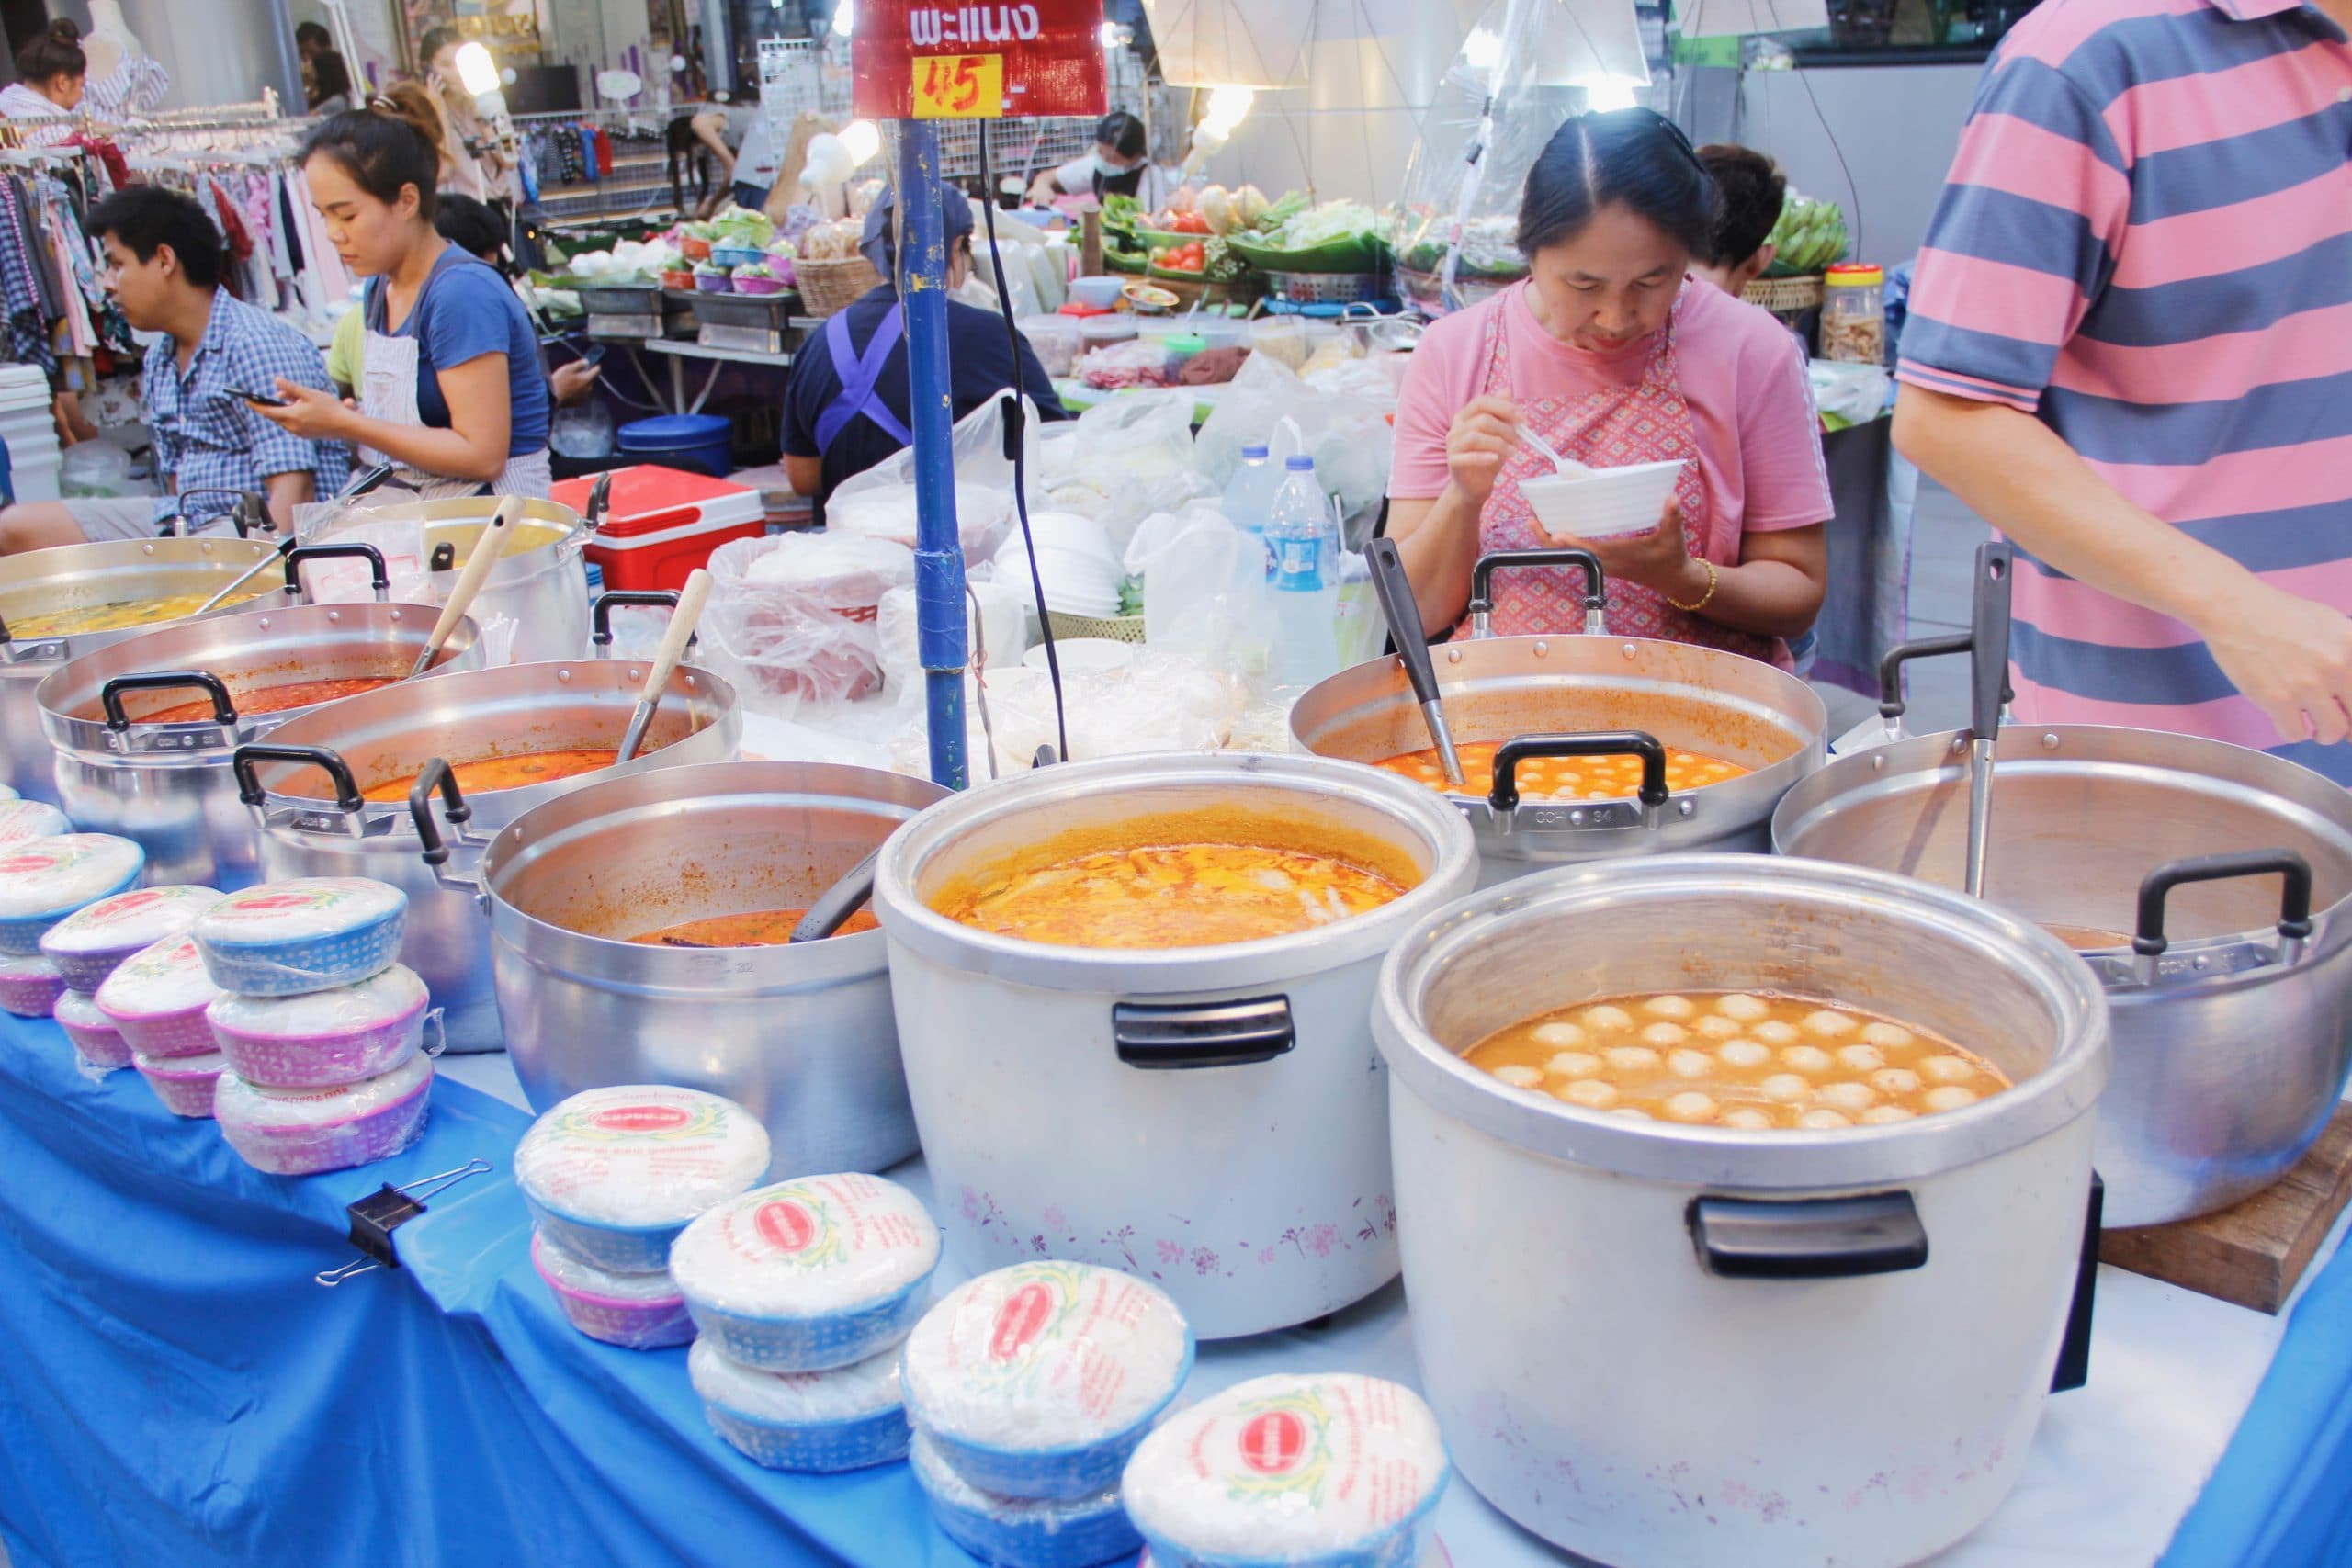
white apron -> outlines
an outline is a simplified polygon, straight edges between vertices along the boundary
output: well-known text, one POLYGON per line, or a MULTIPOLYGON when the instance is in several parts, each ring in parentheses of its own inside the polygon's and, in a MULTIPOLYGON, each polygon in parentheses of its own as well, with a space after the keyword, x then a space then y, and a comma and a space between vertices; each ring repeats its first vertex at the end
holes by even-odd
MULTIPOLYGON (((413 337, 383 334, 369 327, 364 336, 359 406, 363 416, 405 426, 421 427, 424 424, 418 405, 419 344, 413 337)), ((552 484, 548 452, 545 449, 520 457, 510 457, 497 479, 486 486, 478 481, 431 474, 398 462, 363 445, 362 454, 369 463, 392 462, 395 472, 388 484, 404 489, 427 501, 492 494, 547 500, 552 484)))

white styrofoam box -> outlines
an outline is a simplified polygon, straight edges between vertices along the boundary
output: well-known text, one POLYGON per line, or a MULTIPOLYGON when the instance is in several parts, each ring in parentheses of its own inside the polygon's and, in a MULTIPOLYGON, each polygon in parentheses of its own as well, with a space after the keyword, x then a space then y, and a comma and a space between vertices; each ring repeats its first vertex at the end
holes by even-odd
POLYGON ((1548 530, 1590 539, 1645 533, 1657 525, 1684 464, 1680 460, 1599 468, 1521 480, 1521 490, 1540 524, 1548 530))

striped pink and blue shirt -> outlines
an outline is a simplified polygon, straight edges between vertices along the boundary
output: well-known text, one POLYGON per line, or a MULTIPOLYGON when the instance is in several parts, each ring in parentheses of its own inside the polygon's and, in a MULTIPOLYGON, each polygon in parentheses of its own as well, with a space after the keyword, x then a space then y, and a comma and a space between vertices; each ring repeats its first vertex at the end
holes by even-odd
MULTIPOLYGON (((2288 592, 2352 614, 2352 42, 2324 13, 2297 0, 2047 0, 2011 32, 1986 73, 1917 267, 1898 377, 1917 387, 2035 412, 2120 494, 2288 592)), ((2124 725, 2198 734, 2273 750, 2352 784, 2352 746, 2285 745, 2188 626, 2090 588, 2021 554, 2015 597, 2018 713, 2030 721, 2124 725)))

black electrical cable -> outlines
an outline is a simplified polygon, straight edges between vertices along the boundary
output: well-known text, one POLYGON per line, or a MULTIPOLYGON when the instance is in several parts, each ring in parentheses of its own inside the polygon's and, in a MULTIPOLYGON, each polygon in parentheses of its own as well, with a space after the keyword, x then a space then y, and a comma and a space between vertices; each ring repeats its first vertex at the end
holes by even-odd
POLYGON ((991 252, 991 265, 1000 310, 1006 325, 1012 367, 1012 401, 1005 417, 1007 454, 1013 467, 1016 510, 1038 612, 1054 703, 1060 759, 1070 761, 1060 669, 1055 638, 1036 558, 1026 501, 1025 423, 1026 409, 1021 336, 1012 316, 1010 292, 998 247, 994 217, 996 197, 987 121, 978 123, 978 158, 983 189, 981 205, 991 252))

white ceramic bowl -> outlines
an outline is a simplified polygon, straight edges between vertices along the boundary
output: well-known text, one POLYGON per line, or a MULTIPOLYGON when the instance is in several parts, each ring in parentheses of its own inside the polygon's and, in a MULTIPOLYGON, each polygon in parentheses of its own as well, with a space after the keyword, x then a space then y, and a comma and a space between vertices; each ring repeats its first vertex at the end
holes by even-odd
POLYGON ((1521 480, 1521 489, 1540 525, 1553 533, 1570 533, 1588 540, 1644 533, 1657 526, 1684 463, 1678 460, 1592 469, 1579 474, 1521 480))
POLYGON ((1069 286, 1070 297, 1078 302, 1096 309, 1114 310, 1119 305, 1125 279, 1117 276, 1095 276, 1075 278, 1069 286))

